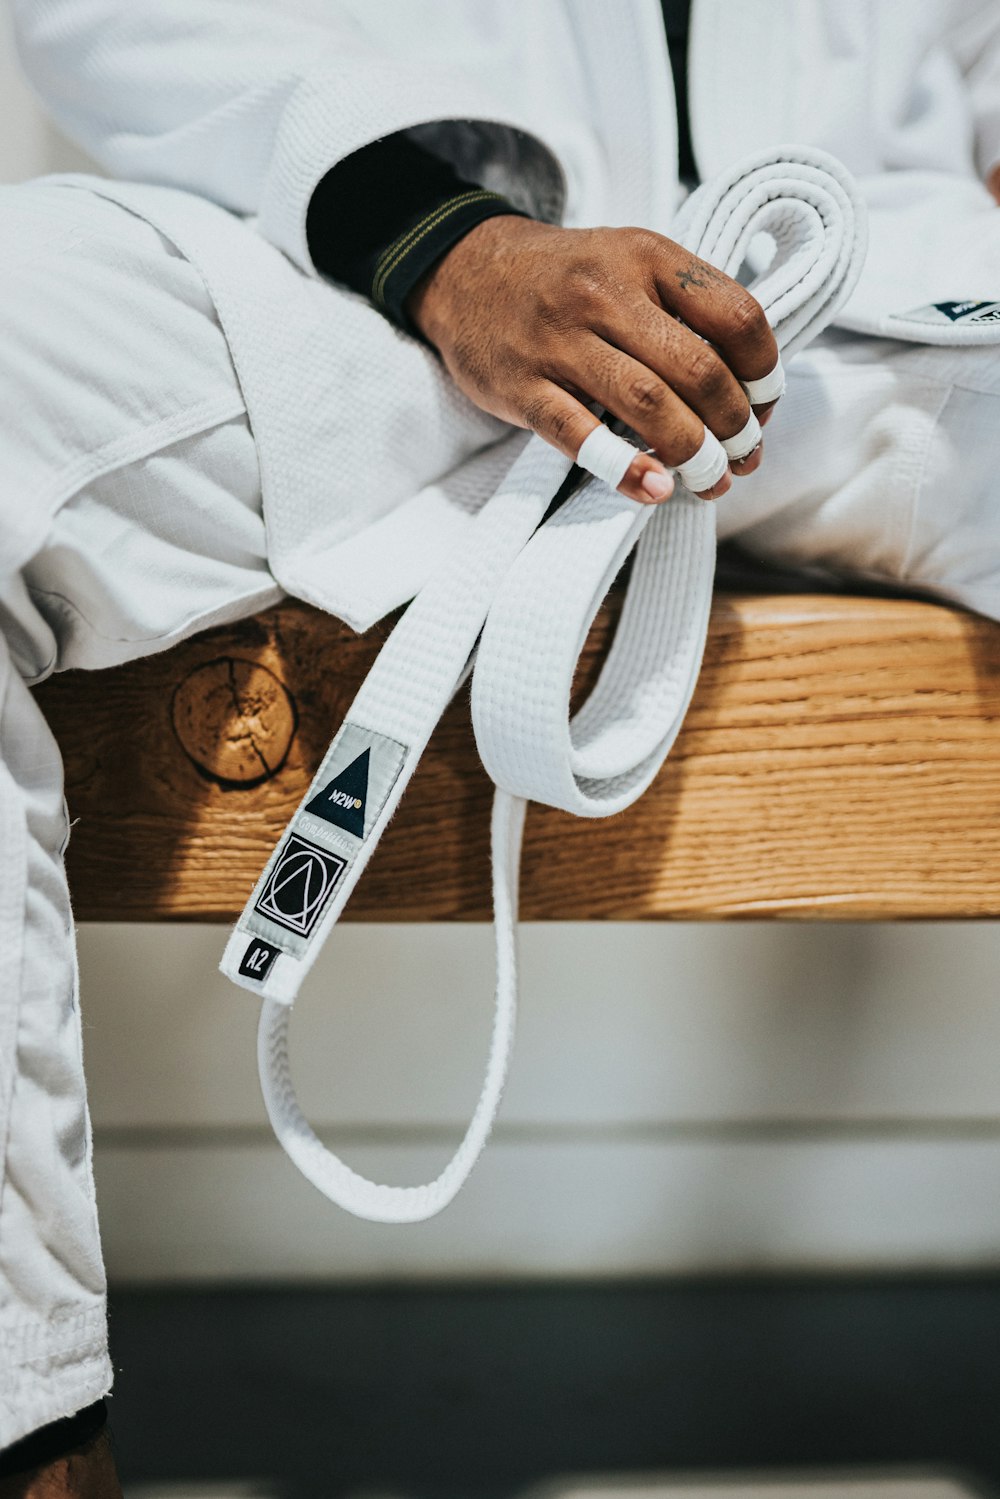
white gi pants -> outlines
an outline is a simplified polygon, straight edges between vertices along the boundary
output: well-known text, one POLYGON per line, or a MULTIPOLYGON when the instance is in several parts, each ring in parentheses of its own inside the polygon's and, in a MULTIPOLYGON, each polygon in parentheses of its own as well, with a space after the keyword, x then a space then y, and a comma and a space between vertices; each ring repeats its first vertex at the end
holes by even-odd
MULTIPOLYGON (((0 510, 13 518, 0 549, 0 1447, 99 1398, 112 1384, 105 1332, 105 1288, 92 1180, 72 920, 62 861, 67 835, 59 754, 28 686, 59 667, 101 667, 156 651, 208 625, 255 612, 281 596, 267 566, 257 460, 241 393, 213 306, 198 272, 140 217, 89 191, 44 182, 0 190, 0 510), (2 562, 13 535, 20 558, 4 575, 2 562)), ((769 557, 922 584, 1000 619, 1000 359, 996 350, 938 349, 831 333, 793 363, 760 472, 737 483, 719 507, 720 529, 769 557)))
POLYGON ((0 487, 39 518, 37 551, 14 575, 0 580, 0 1164, 0 1447, 99 1398, 112 1385, 105 1326, 105 1285, 93 1189, 72 919, 62 859, 68 835, 59 751, 27 685, 61 666, 100 667, 156 651, 208 625, 254 612, 282 596, 267 568, 256 453, 226 345, 198 274, 145 222, 99 196, 36 183, 0 191, 0 487))

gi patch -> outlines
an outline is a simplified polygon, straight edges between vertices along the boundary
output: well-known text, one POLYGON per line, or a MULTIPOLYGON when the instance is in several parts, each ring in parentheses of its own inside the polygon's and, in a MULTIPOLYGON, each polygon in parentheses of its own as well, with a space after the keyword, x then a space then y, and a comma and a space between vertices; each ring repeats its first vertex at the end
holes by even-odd
POLYGON ((930 325, 943 326, 958 324, 976 326, 1000 323, 1000 302, 966 299, 939 302, 914 309, 908 312, 891 314, 898 320, 930 325))
POLYGON ((254 908, 260 915, 301 936, 308 936, 315 926, 340 877, 347 866, 347 859, 323 849, 292 832, 288 837, 254 908))
POLYGON ((263 982, 270 970, 280 950, 274 944, 268 943, 258 938, 253 938, 248 946, 238 969, 238 974, 263 982))

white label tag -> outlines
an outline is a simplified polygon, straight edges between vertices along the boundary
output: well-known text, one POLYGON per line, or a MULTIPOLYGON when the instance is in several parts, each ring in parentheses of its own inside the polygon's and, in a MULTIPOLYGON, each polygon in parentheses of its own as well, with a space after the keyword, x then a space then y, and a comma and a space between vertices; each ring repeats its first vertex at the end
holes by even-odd
POLYGON ((242 932, 256 936, 301 959, 355 861, 380 814, 406 760, 407 748, 402 743, 347 720, 334 740, 303 803, 299 807, 262 876, 238 927, 242 932))

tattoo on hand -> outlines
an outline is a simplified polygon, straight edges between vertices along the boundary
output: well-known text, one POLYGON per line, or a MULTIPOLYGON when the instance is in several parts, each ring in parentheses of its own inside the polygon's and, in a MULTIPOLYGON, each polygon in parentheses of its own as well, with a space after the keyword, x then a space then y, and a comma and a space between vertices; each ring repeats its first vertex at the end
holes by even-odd
POLYGON ((677 279, 684 290, 694 287, 705 288, 713 281, 718 283, 726 279, 710 266, 693 258, 689 265, 684 269, 676 272, 677 279))

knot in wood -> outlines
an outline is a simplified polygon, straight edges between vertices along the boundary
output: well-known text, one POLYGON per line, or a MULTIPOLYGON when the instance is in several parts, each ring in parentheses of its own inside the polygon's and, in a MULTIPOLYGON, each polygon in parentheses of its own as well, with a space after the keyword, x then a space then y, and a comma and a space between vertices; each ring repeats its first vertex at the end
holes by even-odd
POLYGON ((252 787, 276 775, 286 760, 297 726, 296 704, 282 682, 272 671, 256 662, 240 658, 224 657, 199 665, 178 684, 172 699, 172 722, 179 744, 201 775, 227 787, 252 787))

